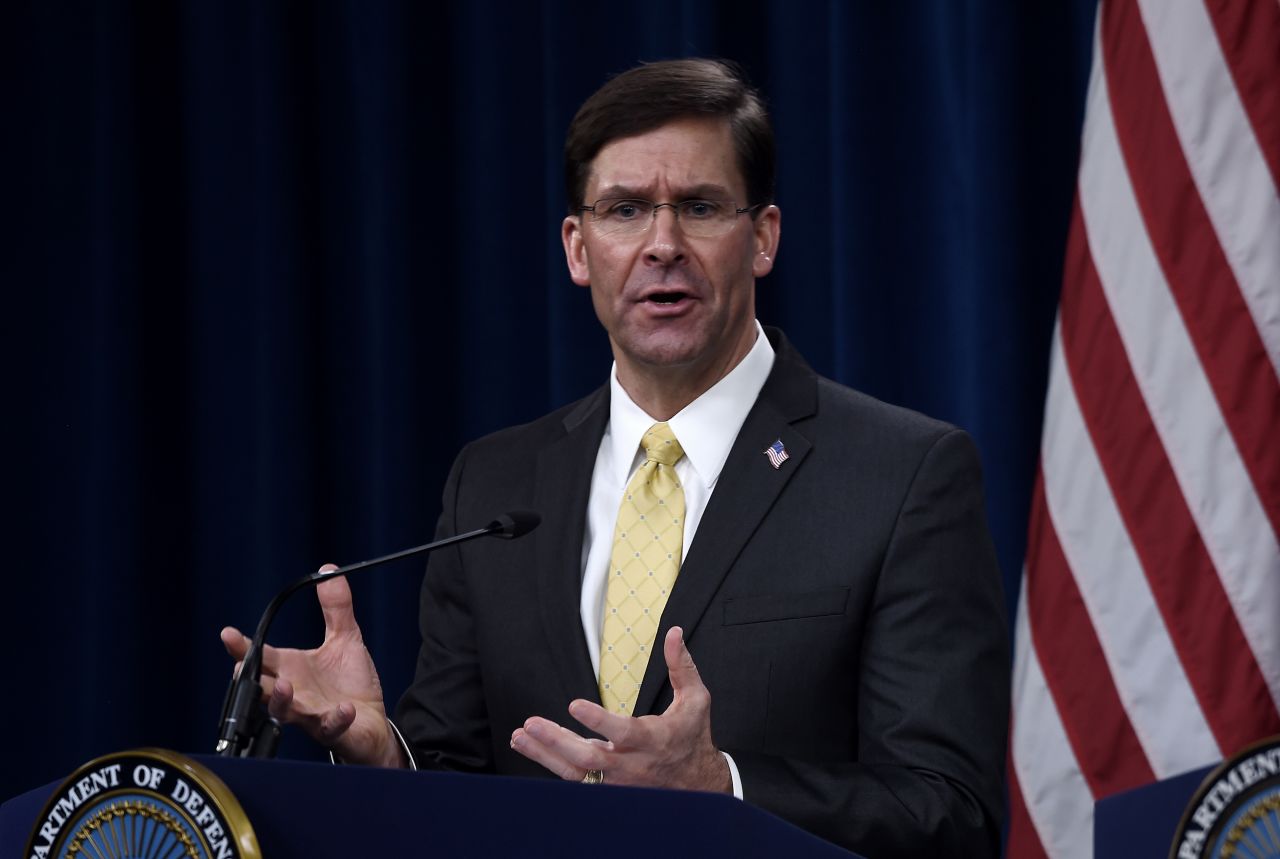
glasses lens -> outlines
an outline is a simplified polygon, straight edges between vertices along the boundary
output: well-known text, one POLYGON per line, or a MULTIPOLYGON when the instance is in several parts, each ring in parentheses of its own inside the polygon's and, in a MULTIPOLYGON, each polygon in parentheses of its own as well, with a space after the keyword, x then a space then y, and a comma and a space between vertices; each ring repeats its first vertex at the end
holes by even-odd
POLYGON ((736 208, 732 202, 698 199, 681 201, 678 207, 680 225, 687 234, 700 237, 712 237, 722 235, 731 229, 736 219, 736 208))
POLYGON ((657 216, 657 209, 672 208, 679 226, 687 236, 707 238, 724 235, 732 229, 738 214, 735 203, 715 200, 691 199, 675 203, 656 204, 648 200, 628 198, 609 198, 596 201, 588 215, 598 232, 604 235, 628 236, 646 233, 657 216))
POLYGON ((654 205, 651 201, 635 199, 612 198, 597 200, 590 215, 599 232, 606 235, 620 234, 624 235, 637 234, 646 231, 653 219, 654 205))

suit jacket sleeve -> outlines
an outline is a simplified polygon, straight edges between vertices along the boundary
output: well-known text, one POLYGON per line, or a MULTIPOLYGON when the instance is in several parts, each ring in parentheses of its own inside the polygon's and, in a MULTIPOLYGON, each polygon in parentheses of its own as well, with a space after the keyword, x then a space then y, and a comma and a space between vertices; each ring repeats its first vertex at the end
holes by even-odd
POLYGON ((395 717, 422 768, 549 777, 549 772, 510 748, 510 733, 532 715, 563 721, 568 702, 597 692, 576 602, 581 580, 580 551, 586 497, 571 488, 587 485, 607 410, 599 393, 530 424, 504 430, 467 445, 457 457, 444 488, 438 538, 487 525, 502 509, 540 510, 543 521, 533 533, 515 540, 490 539, 469 541, 431 555, 423 581, 420 605, 421 642, 414 681, 400 700, 395 717), (548 448, 565 454, 544 467, 548 448), (566 414, 575 430, 565 433, 566 414))
MULTIPOLYGON (((476 645, 474 609, 462 571, 462 557, 457 545, 433 554, 423 583, 420 610, 421 644, 415 681, 399 701, 394 718, 411 746, 415 762, 423 768, 479 772, 493 771, 491 728, 481 680, 480 660, 476 645)), ((444 489, 444 504, 436 532, 436 540, 458 533, 456 522, 456 496, 469 451, 465 448, 455 460, 444 489)))
POLYGON ((827 838, 870 855, 998 856, 1001 789, 1008 709, 1007 640, 998 571, 985 520, 977 451, 967 435, 955 429, 940 436, 924 455, 898 511, 864 620, 858 675, 848 680, 857 685, 856 761, 802 759, 728 748, 739 768, 746 799, 827 838))

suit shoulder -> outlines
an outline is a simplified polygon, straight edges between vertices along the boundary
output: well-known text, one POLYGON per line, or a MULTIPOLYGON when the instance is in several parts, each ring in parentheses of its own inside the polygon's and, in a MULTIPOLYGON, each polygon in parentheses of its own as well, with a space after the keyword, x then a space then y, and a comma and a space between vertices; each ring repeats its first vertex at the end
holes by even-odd
POLYGON ((969 434, 954 425, 907 408, 891 404, 823 377, 818 377, 818 421, 834 423, 857 435, 867 435, 885 441, 897 440, 900 445, 932 447, 939 439, 953 434, 967 438, 969 434))
POLYGON ((480 457, 498 456, 514 454, 518 455, 531 449, 541 447, 565 435, 566 431, 588 419, 599 409, 608 409, 607 387, 595 390, 590 394, 531 421, 497 430, 465 444, 461 455, 480 457))
POLYGON ((971 476, 980 483, 982 474, 981 455, 973 438, 963 429, 907 408, 891 404, 819 376, 817 407, 811 420, 796 427, 808 436, 832 468, 849 467, 864 475, 876 475, 890 485, 905 480, 907 485, 924 469, 931 471, 936 468, 971 476))

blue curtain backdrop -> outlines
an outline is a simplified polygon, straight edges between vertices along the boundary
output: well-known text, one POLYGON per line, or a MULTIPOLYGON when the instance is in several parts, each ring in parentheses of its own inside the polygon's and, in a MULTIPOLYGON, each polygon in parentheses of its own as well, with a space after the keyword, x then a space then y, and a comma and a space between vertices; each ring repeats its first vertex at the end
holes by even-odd
MULTIPOLYGON (((984 457, 989 514, 1013 608, 1038 445, 1047 357, 1077 160, 1094 2, 805 3, 788 0, 623 3, 209 2, 151 4, 32 2, 5 15, 4 262, 6 398, 3 634, 7 668, 0 798, 56 778, 92 756, 142 744, 208 752, 229 670, 216 633, 225 622, 251 628, 273 591, 326 561, 351 562, 430 539, 449 462, 463 442, 576 398, 604 381, 611 358, 584 291, 569 283, 559 243, 562 135, 577 105, 609 75, 643 60, 707 54, 739 60, 770 99, 780 143, 779 194, 784 230, 778 267, 759 287, 760 319, 783 327, 819 371, 878 396, 960 424, 975 434, 984 457)), ((416 647, 417 562, 354 582, 357 612, 392 700, 408 682, 416 647)), ((272 636, 278 643, 315 643, 321 626, 310 596, 287 606, 272 636)), ((290 736, 284 755, 314 756, 306 738, 290 736)))

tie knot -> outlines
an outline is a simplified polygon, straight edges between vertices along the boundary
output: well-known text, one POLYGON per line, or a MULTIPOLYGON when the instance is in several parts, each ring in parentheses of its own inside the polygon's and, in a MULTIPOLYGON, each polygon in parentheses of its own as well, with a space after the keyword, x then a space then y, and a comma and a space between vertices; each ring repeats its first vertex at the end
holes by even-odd
POLYGON ((666 422, 656 423, 646 431, 641 442, 648 460, 655 461, 663 465, 672 466, 683 456, 684 452, 682 447, 669 426, 666 422))

